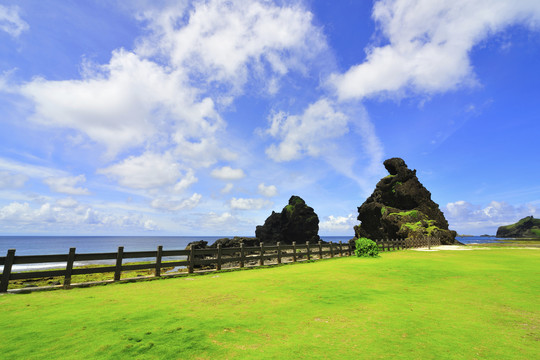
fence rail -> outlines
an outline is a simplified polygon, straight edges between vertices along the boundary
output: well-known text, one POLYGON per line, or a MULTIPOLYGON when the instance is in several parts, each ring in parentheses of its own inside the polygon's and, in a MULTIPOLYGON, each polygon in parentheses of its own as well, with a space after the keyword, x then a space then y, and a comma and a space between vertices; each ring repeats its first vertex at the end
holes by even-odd
MULTIPOLYGON (((6 257, 0 257, 0 265, 4 266, 0 282, 0 293, 7 292, 10 281, 56 277, 64 277, 63 288, 70 288, 72 276, 102 273, 114 273, 113 281, 119 281, 123 271, 146 270, 154 270, 154 277, 162 277, 162 268, 179 267, 187 267, 187 273, 206 271, 210 268, 219 271, 227 264, 232 268, 240 268, 328 258, 348 256, 352 255, 354 250, 349 243, 324 243, 320 242, 314 243, 284 245, 278 244, 266 247, 262 242, 260 246, 250 247, 245 247, 241 244, 235 248, 223 248, 219 245, 215 248, 205 249, 175 250, 163 250, 162 246, 158 246, 157 251, 146 251, 124 252, 124 247, 119 247, 116 253, 76 253, 76 248, 70 248, 68 254, 40 255, 28 255, 18 256, 15 249, 8 249, 6 257), (12 272, 13 265, 39 264, 66 263, 65 268, 60 269, 22 272, 12 272), (77 261, 115 260, 115 265, 94 267, 73 267, 77 261), (139 259, 142 258, 152 258, 151 263, 137 264, 123 264, 124 259, 139 259), (185 256, 187 260, 172 260, 164 261, 164 257, 185 256)), ((375 240, 381 251, 393 251, 403 249, 419 247, 429 247, 442 244, 438 238, 411 238, 409 239, 385 239, 375 240)))

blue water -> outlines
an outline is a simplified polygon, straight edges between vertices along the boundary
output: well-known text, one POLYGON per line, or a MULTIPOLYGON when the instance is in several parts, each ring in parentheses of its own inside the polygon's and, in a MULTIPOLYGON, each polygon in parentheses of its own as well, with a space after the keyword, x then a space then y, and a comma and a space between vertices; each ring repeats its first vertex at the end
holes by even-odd
POLYGON ((480 236, 460 237, 456 237, 456 241, 457 240, 464 244, 483 243, 494 243, 506 240, 508 240, 508 238, 499 238, 490 236, 488 237, 484 236, 480 236))
MULTIPOLYGON (((16 249, 16 255, 38 255, 67 254, 70 247, 75 247, 77 253, 95 253, 116 252, 119 246, 124 246, 124 252, 133 251, 149 251, 156 250, 159 245, 163 246, 163 250, 182 250, 192 241, 204 240, 211 244, 217 240, 228 236, 105 236, 0 236, 0 257, 6 256, 8 249, 16 249)), ((48 264, 14 265, 12 271, 39 270, 64 266, 65 263, 48 263, 48 264)), ((352 237, 349 236, 325 236, 323 240, 337 242, 341 241, 346 242, 352 237)), ((91 263, 114 263, 110 261, 96 261, 91 263)), ((137 261, 144 261, 152 259, 137 259, 137 261)), ((84 265, 82 262, 74 265, 84 265)), ((166 260, 172 260, 177 258, 169 258, 166 260)), ((1 271, 4 266, 0 266, 1 271)))

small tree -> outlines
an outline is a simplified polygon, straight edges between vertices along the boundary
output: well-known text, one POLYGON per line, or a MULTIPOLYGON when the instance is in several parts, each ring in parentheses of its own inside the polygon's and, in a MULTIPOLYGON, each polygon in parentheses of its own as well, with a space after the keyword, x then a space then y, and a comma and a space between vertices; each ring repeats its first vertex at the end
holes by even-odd
POLYGON ((377 244, 373 241, 367 238, 360 238, 355 240, 355 252, 356 256, 361 257, 374 257, 378 256, 379 250, 377 244))

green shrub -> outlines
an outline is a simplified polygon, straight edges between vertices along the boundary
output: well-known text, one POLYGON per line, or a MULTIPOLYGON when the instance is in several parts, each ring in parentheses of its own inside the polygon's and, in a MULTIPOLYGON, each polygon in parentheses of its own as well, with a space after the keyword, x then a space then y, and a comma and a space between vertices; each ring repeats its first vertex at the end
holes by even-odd
POLYGON ((378 256, 379 250, 377 244, 373 241, 367 238, 360 238, 355 240, 355 252, 356 256, 361 257, 374 257, 378 256))

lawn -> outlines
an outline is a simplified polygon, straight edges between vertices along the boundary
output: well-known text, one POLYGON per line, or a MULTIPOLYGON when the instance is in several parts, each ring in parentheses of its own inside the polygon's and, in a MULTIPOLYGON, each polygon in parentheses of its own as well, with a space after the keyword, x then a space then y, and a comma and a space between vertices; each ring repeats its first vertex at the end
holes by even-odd
POLYGON ((384 253, 377 259, 341 258, 268 268, 160 280, 26 294, 9 294, 0 296, 0 359, 350 359, 540 359, 540 250, 492 248, 486 250, 423 252, 409 250, 384 253))

